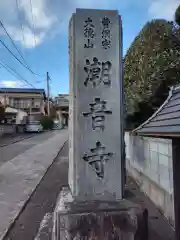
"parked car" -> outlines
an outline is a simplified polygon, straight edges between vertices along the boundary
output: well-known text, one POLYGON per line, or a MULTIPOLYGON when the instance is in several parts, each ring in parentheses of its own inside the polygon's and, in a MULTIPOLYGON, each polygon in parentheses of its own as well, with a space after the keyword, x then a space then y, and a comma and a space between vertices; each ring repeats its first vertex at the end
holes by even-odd
POLYGON ((26 132, 43 132, 43 127, 40 123, 39 121, 31 121, 33 122, 28 122, 26 126, 26 132))
POLYGON ((60 128, 60 124, 58 120, 53 120, 53 130, 61 129, 60 128))

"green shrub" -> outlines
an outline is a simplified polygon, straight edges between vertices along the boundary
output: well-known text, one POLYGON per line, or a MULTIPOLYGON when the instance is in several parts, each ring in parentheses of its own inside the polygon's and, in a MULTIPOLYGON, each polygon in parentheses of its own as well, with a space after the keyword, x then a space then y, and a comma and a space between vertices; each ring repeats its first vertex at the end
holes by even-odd
POLYGON ((4 121, 5 115, 5 110, 4 106, 0 103, 0 123, 3 119, 4 121))
POLYGON ((180 26, 180 4, 176 10, 175 15, 175 19, 176 23, 180 26))
POLYGON ((53 119, 51 117, 47 116, 42 116, 41 120, 40 121, 41 125, 42 125, 44 130, 48 130, 53 128, 53 119))

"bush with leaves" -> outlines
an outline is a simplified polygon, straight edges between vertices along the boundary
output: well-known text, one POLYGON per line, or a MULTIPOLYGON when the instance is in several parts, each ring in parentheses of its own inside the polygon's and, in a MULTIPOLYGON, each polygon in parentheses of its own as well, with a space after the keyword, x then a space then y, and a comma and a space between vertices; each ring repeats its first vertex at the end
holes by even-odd
POLYGON ((40 122, 43 127, 44 130, 49 130, 53 128, 53 119, 51 117, 47 116, 42 116, 40 122))
POLYGON ((169 86, 176 84, 180 82, 180 47, 179 42, 180 30, 174 27, 174 24, 165 20, 154 20, 147 23, 135 39, 128 50, 124 59, 124 82, 127 116, 132 118, 132 122, 134 117, 138 120, 138 124, 148 118, 153 112, 156 109, 161 105, 168 95, 169 90, 169 86))
POLYGON ((5 110, 4 106, 0 103, 0 123, 3 119, 4 121, 5 115, 5 110))
POLYGON ((176 10, 175 15, 175 19, 176 23, 180 26, 180 4, 176 10))

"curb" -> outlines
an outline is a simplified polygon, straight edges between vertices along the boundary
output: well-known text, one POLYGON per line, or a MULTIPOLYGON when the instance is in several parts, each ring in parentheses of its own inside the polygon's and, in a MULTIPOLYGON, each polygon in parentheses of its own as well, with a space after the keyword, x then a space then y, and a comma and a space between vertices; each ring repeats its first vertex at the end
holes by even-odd
POLYGON ((3 147, 11 145, 18 142, 22 141, 26 139, 28 139, 35 136, 36 135, 32 135, 30 136, 24 137, 20 139, 13 141, 10 143, 5 144, 1 145, 0 144, 0 148, 3 147))
POLYGON ((9 227, 5 230, 0 239, 1 240, 3 240, 11 230, 13 227, 15 222, 16 222, 20 215, 23 211, 31 199, 32 196, 37 189, 41 182, 44 178, 47 173, 53 164, 59 154, 63 148, 64 146, 68 141, 68 140, 64 142, 57 154, 50 165, 48 167, 44 173, 44 174, 37 185, 36 186, 28 197, 28 198, 24 203, 24 204, 19 211, 19 213, 17 215, 12 221, 9 225, 9 227))
MULTIPOLYGON (((22 138, 11 142, 11 143, 0 145, 0 149, 2 147, 8 146, 15 143, 22 141, 26 139, 29 139, 35 136, 38 136, 36 134, 32 134, 32 135, 25 137, 22 138)), ((43 131, 45 132, 41 132, 43 133, 50 132, 48 131, 43 131)))

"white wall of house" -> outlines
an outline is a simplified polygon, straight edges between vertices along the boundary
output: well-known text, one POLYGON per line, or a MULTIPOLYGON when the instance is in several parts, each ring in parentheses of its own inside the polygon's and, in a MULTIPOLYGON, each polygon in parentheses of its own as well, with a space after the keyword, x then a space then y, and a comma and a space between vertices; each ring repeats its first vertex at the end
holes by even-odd
POLYGON ((28 115, 26 112, 22 111, 18 111, 17 115, 16 116, 16 124, 20 124, 24 118, 25 117, 28 115))
POLYGON ((5 102, 4 96, 0 95, 0 101, 4 106, 5 102))
POLYGON ((129 173, 137 182, 141 188, 157 206, 164 215, 168 218, 170 223, 174 225, 174 217, 173 182, 172 157, 172 141, 168 139, 154 138, 134 136, 129 132, 125 132, 126 154, 126 166, 129 173))
POLYGON ((62 129, 64 124, 65 119, 64 118, 60 109, 59 111, 58 109, 57 113, 57 117, 59 121, 59 128, 62 129))

